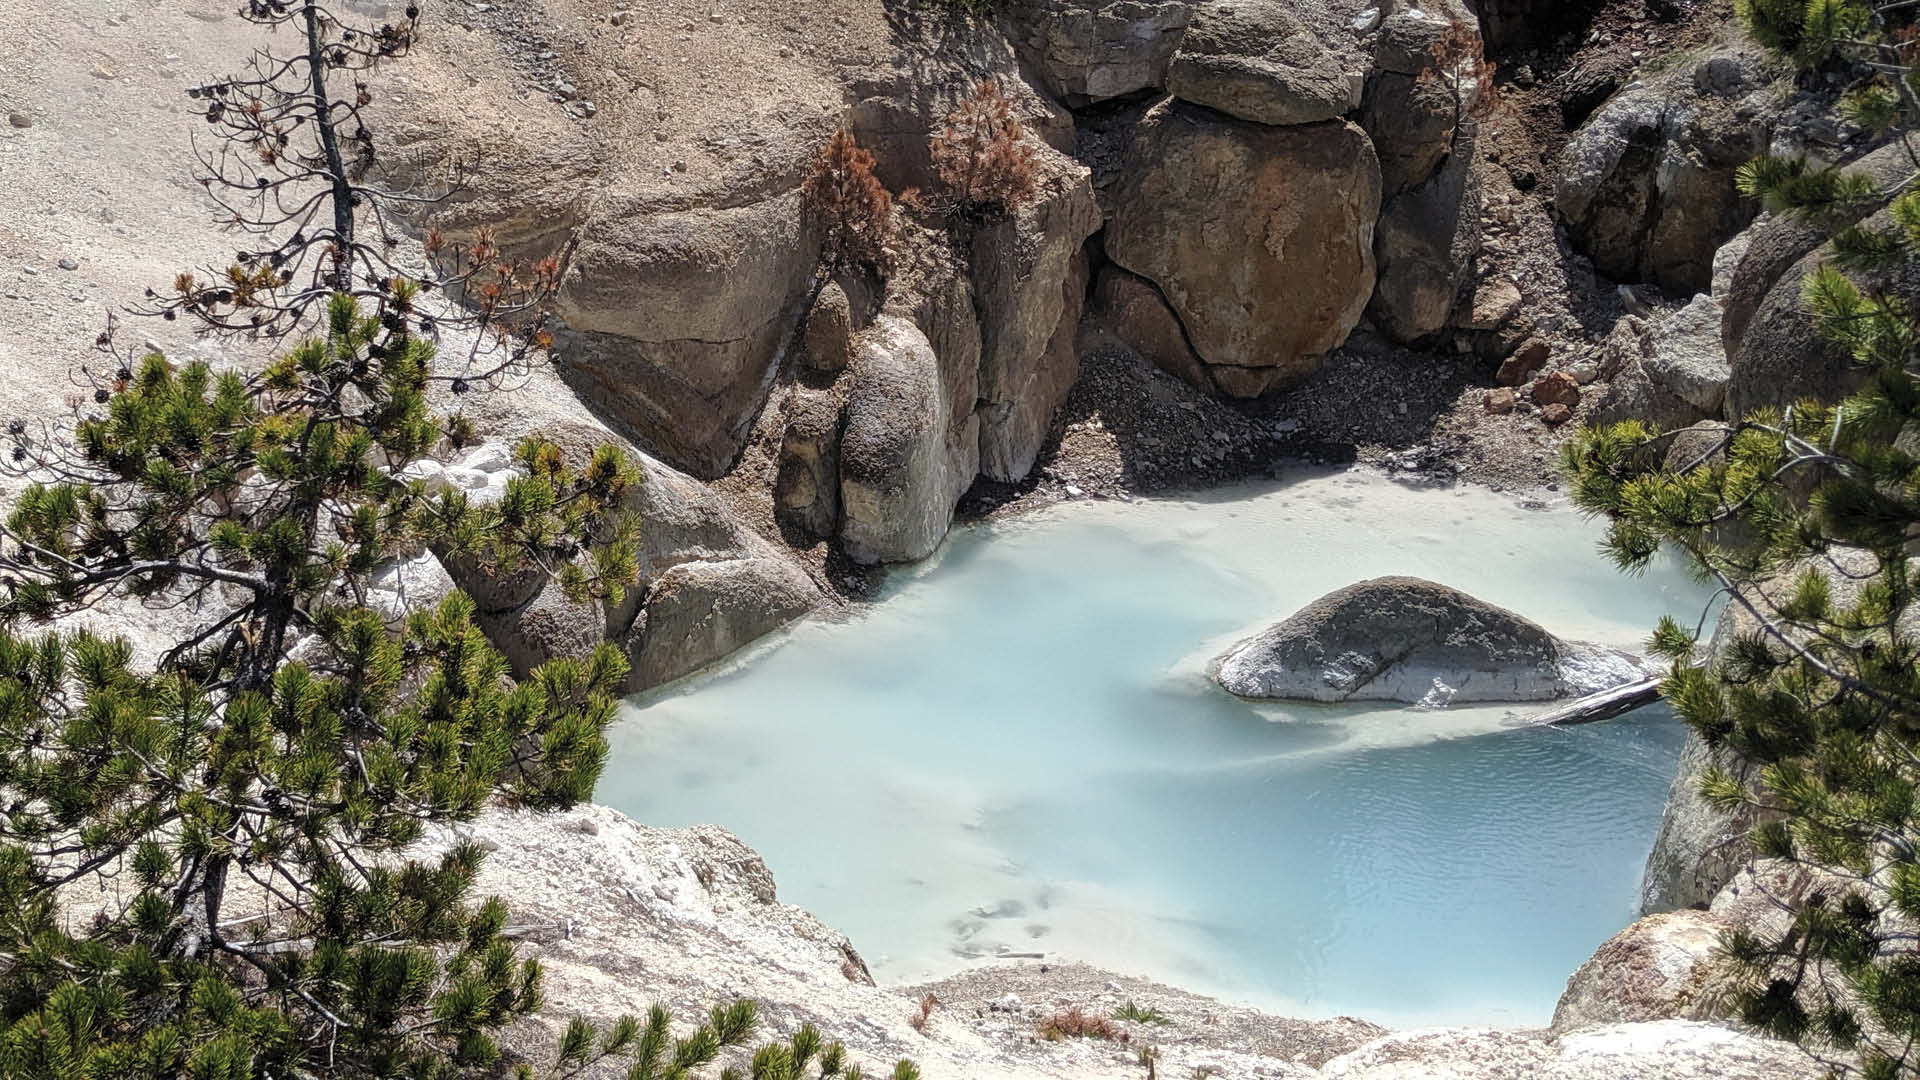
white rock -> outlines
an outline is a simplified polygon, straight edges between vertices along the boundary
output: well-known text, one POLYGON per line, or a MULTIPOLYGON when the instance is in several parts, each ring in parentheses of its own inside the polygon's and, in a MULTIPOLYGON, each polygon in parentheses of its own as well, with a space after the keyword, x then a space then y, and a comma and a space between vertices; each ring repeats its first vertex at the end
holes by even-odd
POLYGON ((486 473, 494 473, 512 468, 513 464, 511 452, 506 446, 496 443, 487 443, 473 450, 457 464, 462 467, 486 473))
POLYGON ((423 552, 414 558, 390 564, 375 573, 367 586, 367 605, 380 614, 387 623, 396 626, 404 622, 412 611, 435 607, 455 589, 455 585, 438 559, 430 552, 423 552))

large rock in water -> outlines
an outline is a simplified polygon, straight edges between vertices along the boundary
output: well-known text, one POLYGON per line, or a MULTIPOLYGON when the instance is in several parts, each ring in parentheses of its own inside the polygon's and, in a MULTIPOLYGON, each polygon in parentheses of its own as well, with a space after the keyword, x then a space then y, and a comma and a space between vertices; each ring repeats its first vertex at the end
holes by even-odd
POLYGON ((1413 577, 1383 577, 1360 582, 1323 596, 1282 622, 1233 646, 1213 663, 1214 679, 1225 689, 1242 697, 1320 701, 1393 701, 1442 705, 1451 702, 1548 700, 1591 693, 1643 677, 1643 665, 1625 653, 1588 644, 1562 641, 1526 618, 1442 585, 1413 577))
POLYGON ((1326 352, 1342 343, 1360 318, 1374 285, 1373 233, 1380 206, 1379 170, 1370 142, 1358 127, 1339 121, 1279 128, 1240 122, 1174 100, 1155 106, 1138 124, 1122 176, 1113 193, 1107 252, 1117 264, 1155 283, 1180 318, 1196 353, 1213 370, 1216 381, 1253 392, 1311 375, 1326 352))

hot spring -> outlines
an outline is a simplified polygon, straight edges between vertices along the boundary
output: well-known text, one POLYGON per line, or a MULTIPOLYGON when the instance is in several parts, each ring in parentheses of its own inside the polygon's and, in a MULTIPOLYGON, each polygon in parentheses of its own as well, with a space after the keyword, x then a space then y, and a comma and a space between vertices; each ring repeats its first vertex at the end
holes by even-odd
POLYGON ((1568 974, 1600 943, 1635 917, 1639 883, 1684 731, 1659 705, 1603 724, 1557 729, 1516 726, 1530 706, 1436 710, 1249 704, 1217 690, 1203 672, 1214 653, 1331 589, 1387 572, 1428 577, 1529 616, 1564 637, 1635 647, 1663 612, 1697 618, 1707 594, 1672 563, 1638 578, 1622 576, 1593 551, 1600 529, 1569 509, 1531 509, 1484 489, 1414 489, 1356 470, 1178 500, 1067 504, 1004 524, 958 530, 935 559, 893 573, 886 598, 847 618, 810 620, 711 671, 635 699, 618 725, 598 798, 651 825, 723 824, 766 857, 785 901, 807 908, 850 936, 881 982, 915 982, 1009 952, 1083 961, 1299 1016, 1351 1014, 1390 1024, 1545 1023, 1568 974))

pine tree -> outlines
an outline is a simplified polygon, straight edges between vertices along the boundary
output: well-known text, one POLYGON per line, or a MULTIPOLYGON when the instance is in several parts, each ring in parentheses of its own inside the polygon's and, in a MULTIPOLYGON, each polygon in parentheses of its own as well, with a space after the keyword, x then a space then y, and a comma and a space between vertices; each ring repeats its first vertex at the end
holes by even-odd
MULTIPOLYGON (((185 273, 147 298, 147 314, 285 344, 279 358, 248 374, 121 348, 110 324, 70 429, 12 421, 8 467, 29 482, 0 523, 0 1077, 492 1076, 503 1066, 495 1033, 541 1006, 540 970, 510 939, 504 903, 470 896, 484 853, 470 842, 427 860, 408 853, 429 826, 472 820, 491 802, 553 810, 591 796, 627 663, 612 646, 545 664, 516 686, 460 593, 391 627, 363 603, 374 570, 427 546, 502 573, 555 573, 572 597, 616 600, 636 579, 636 523, 624 507, 641 474, 610 445, 577 462, 543 439, 522 441, 502 499, 482 506, 456 491, 430 491, 408 466, 472 431, 429 407, 430 386, 477 392, 525 370, 544 350, 557 264, 514 265, 484 235, 462 245, 428 233, 434 280, 412 280, 392 263, 405 196, 382 189, 363 73, 409 51, 420 30, 415 6, 399 24, 350 28, 313 0, 252 0, 242 17, 296 34, 298 53, 255 56, 247 73, 193 89, 218 139, 197 160, 225 224, 255 240, 225 268, 185 273), (126 640, 60 626, 60 620, 129 601, 187 611, 198 625, 147 668, 126 640), (462 323, 476 331, 449 373, 438 370, 434 336, 462 323)), ((757 1013, 741 1002, 673 1040, 665 1014, 569 1028, 553 1076, 625 1054, 635 1077, 688 1077, 752 1035, 757 1013)), ((755 1056, 755 1077, 844 1076, 845 1051, 810 1029, 755 1056)))
MULTIPOLYGON (((1745 188, 1781 212, 1815 217, 1851 200, 1892 197, 1889 227, 1853 226, 1834 237, 1831 259, 1805 281, 1805 297, 1823 337, 1852 356, 1866 384, 1840 403, 1810 400, 1754 413, 1708 437, 1631 422, 1586 432, 1565 451, 1576 503, 1610 522, 1604 548, 1624 569, 1642 569, 1663 547, 1678 548, 1752 628, 1706 654, 1697 627, 1665 619, 1652 636, 1653 649, 1673 662, 1661 690, 1676 712, 1708 743, 1756 766, 1743 779, 1716 768, 1702 781, 1701 794, 1716 807, 1761 810, 1751 840, 1758 855, 1803 868, 1821 885, 1783 899, 1792 918, 1778 935, 1747 926, 1724 937, 1721 968, 1732 1013, 1762 1031, 1801 1043, 1832 1074, 1885 1080, 1920 1075, 1920 948, 1920 609, 1920 574, 1911 563, 1920 527, 1920 313, 1880 283, 1920 256, 1920 193, 1877 191, 1867 178, 1802 162, 1761 158, 1741 173, 1745 188)), ((1855 94, 1848 109, 1905 139, 1911 114, 1884 84, 1855 94)))

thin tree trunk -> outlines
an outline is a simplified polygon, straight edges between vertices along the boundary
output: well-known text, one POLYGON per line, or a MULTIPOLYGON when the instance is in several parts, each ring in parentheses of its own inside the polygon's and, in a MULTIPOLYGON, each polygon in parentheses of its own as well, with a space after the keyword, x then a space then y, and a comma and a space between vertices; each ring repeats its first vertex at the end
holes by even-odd
POLYGON ((325 83, 326 59, 322 48, 321 15, 317 0, 305 0, 303 11, 306 32, 310 82, 316 122, 327 172, 330 177, 336 251, 336 260, 330 276, 330 285, 335 291, 346 292, 352 287, 351 253, 355 227, 352 189, 340 152, 331 117, 331 103, 325 83))

